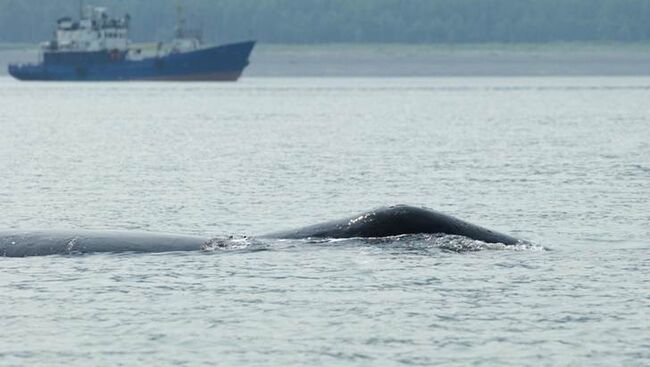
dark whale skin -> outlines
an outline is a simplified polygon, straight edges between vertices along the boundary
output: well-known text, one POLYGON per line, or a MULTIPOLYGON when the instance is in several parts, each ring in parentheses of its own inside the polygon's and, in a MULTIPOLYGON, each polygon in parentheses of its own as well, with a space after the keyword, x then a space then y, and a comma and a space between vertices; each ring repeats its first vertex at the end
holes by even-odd
POLYGON ((122 253, 126 252, 145 253, 154 253, 184 251, 199 251, 211 240, 206 237, 127 231, 91 231, 81 230, 47 231, 43 230, 29 231, 13 230, 9 231, 0 231, 0 256, 9 257, 23 257, 83 253, 122 253))
POLYGON ((489 243, 501 243, 507 245, 515 245, 521 242, 517 239, 505 234, 481 227, 437 211, 404 205, 380 208, 345 219, 318 224, 292 230, 268 234, 261 237, 288 239, 313 238, 368 238, 385 237, 409 234, 436 234, 459 235, 489 243))
MULTIPOLYGON (((51 231, 41 230, 31 231, 9 230, 0 232, 0 257, 21 257, 97 253, 122 253, 126 252, 151 253, 190 251, 200 251, 210 247, 212 239, 208 237, 127 231, 91 231, 81 230, 51 231)), ((410 234, 443 234, 463 236, 488 243, 501 243, 507 245, 516 245, 521 242, 516 238, 475 225, 445 214, 427 209, 400 205, 377 209, 345 219, 318 224, 292 230, 264 235, 256 238, 279 239, 337 238, 376 238, 410 234)))

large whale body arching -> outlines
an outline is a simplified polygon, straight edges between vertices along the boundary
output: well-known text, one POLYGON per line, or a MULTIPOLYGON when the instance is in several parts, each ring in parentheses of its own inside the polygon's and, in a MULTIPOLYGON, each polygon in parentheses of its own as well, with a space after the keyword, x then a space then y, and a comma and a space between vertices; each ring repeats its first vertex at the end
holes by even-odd
MULTIPOLYGON (((506 245, 515 245, 520 242, 516 238, 475 225, 436 211, 401 205, 373 210, 350 218, 310 226, 298 229, 264 235, 258 238, 277 239, 329 238, 373 238, 412 234, 443 234, 463 236, 488 243, 502 243, 506 245)), ((133 252, 150 253, 203 250, 211 246, 213 239, 206 237, 137 232, 70 230, 72 231, 30 231, 10 230, 0 232, 0 256, 13 257, 43 256, 60 254, 133 252)))
POLYGON ((381 208, 354 216, 346 219, 318 224, 298 229, 269 234, 263 237, 288 239, 311 238, 370 238, 396 236, 407 234, 439 234, 458 235, 489 243, 502 243, 506 245, 516 245, 520 241, 513 237, 478 226, 440 212, 427 209, 403 205, 381 208))

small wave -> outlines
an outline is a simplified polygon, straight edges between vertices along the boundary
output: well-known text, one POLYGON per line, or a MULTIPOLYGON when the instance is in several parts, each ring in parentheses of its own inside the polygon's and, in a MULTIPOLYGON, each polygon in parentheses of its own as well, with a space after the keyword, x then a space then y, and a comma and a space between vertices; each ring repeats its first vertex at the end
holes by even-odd
POLYGON ((225 251, 265 251, 269 250, 270 243, 246 236, 228 236, 226 237, 216 237, 203 244, 201 248, 202 251, 210 252, 225 251))
POLYGON ((543 246, 527 242, 521 241, 515 245, 507 245, 500 243, 488 243, 462 236, 439 234, 411 234, 398 236, 367 238, 309 238, 296 240, 264 239, 240 235, 236 236, 222 236, 213 238, 201 246, 201 250, 207 252, 251 252, 287 249, 294 249, 312 246, 323 247, 334 247, 338 246, 347 247, 358 246, 417 252, 444 251, 458 253, 485 251, 547 251, 548 249, 543 246))
POLYGON ((631 166, 636 170, 640 171, 644 173, 650 173, 650 167, 645 166, 638 164, 633 165, 631 166))
POLYGON ((441 234, 430 235, 417 234, 419 235, 405 235, 376 238, 323 239, 309 239, 301 240, 302 243, 306 244, 322 246, 343 246, 352 245, 357 246, 360 244, 368 246, 396 249, 401 249, 409 251, 429 250, 433 249, 459 253, 483 251, 489 250, 496 251, 547 251, 548 249, 540 245, 522 241, 514 245, 508 245, 501 243, 487 243, 462 236, 441 234))
POLYGON ((487 243, 482 241, 476 240, 461 236, 444 235, 436 238, 431 241, 433 245, 437 245, 440 249, 456 252, 471 252, 487 250, 499 251, 548 251, 545 247, 535 244, 523 241, 519 241, 516 245, 508 245, 501 243, 487 243))

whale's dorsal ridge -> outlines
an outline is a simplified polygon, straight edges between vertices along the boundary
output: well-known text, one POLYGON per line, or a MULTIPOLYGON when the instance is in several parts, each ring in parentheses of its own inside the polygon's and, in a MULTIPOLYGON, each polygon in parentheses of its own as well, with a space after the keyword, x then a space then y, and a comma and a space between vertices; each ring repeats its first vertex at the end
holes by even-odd
MULTIPOLYGON (((501 243, 507 245, 516 245, 521 242, 513 237, 475 225, 446 214, 429 209, 402 204, 379 208, 347 218, 277 233, 256 237, 275 239, 340 238, 370 238, 387 237, 412 234, 438 234, 457 235, 489 243, 501 243)), ((145 253, 187 251, 200 251, 211 239, 197 236, 184 236, 156 233, 108 231, 84 231, 80 230, 58 231, 30 231, 10 230, 0 232, 0 256, 18 257, 78 253, 96 253, 141 252, 145 253)))
POLYGON ((409 234, 437 234, 458 235, 489 243, 503 243, 510 246, 516 244, 520 241, 507 235, 472 224, 441 212, 422 207, 418 207, 405 204, 397 204, 378 208, 341 220, 322 223, 288 231, 269 234, 262 237, 271 238, 296 239, 307 238, 348 238, 359 237, 363 238, 395 236, 409 234))

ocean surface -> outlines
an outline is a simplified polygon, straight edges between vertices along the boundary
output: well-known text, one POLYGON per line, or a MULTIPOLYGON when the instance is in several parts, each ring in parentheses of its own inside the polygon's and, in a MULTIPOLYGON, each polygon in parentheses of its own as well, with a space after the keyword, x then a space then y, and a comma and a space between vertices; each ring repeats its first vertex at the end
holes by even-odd
POLYGON ((0 260, 0 366, 174 365, 323 366, 503 365, 648 366, 650 357, 650 78, 246 78, 237 84, 167 83, 65 84, 21 83, 2 77, 0 83, 0 229, 118 229, 235 237, 228 248, 192 253, 75 255, 0 260), (428 236, 414 236, 371 241, 258 241, 242 237, 348 216, 376 207, 401 203, 429 207, 530 241, 535 245, 512 248, 476 244, 454 251, 428 236))

